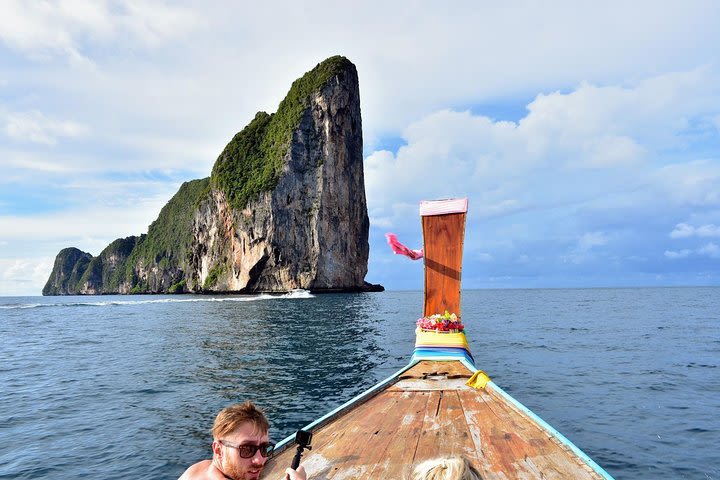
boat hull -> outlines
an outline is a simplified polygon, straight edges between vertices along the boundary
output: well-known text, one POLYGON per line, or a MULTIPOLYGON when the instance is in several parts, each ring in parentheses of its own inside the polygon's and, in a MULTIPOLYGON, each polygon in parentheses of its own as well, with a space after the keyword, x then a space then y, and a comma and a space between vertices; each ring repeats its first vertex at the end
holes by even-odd
MULTIPOLYGON (((465 455, 482 474, 484 479, 606 479, 611 477, 573 444, 490 381, 481 388, 471 387, 466 384, 474 372, 462 361, 439 361, 419 360, 373 388, 305 428, 313 432, 312 450, 305 453, 303 463, 311 479, 358 479, 368 478, 407 479, 414 465, 424 460, 440 456, 465 455)), ((280 478, 295 454, 294 436, 280 443, 266 467, 264 478, 280 478)))

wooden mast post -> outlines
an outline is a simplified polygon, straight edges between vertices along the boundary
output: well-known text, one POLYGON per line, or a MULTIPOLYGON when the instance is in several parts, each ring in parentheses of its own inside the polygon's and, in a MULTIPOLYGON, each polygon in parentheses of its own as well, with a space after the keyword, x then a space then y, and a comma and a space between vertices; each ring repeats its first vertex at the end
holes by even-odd
POLYGON ((422 221, 424 252, 424 316, 436 314, 442 314, 447 311, 461 317, 461 307, 460 303, 461 287, 462 256, 467 208, 467 198, 459 199, 428 201, 420 202, 420 213, 422 221))

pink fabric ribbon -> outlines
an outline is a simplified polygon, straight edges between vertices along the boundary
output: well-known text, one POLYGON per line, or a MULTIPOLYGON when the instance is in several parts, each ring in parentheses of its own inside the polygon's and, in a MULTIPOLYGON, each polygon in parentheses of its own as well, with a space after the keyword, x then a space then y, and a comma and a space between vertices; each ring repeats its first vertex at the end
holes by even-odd
POLYGON ((395 254, 405 255, 406 256, 413 260, 417 260, 423 258, 423 250, 414 250, 407 247, 398 241, 397 236, 392 233, 386 233, 386 238, 390 246, 395 254))

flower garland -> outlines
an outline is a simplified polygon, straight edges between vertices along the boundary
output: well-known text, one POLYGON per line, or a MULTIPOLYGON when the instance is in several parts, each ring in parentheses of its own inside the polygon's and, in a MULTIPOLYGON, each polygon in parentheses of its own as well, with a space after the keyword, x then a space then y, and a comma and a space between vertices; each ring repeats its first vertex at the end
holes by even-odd
POLYGON ((427 331, 450 332, 463 332, 464 326, 458 316, 454 313, 450 314, 447 310, 442 314, 436 314, 418 319, 416 323, 418 327, 427 331))

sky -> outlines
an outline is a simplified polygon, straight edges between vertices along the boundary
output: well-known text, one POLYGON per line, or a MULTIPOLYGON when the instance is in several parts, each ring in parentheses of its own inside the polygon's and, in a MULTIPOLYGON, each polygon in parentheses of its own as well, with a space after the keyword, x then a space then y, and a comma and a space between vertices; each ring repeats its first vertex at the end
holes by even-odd
POLYGON ((226 143, 260 111, 274 112, 294 81, 330 55, 344 55, 357 66, 360 80, 366 190, 370 224, 370 257, 367 281, 395 289, 422 289, 422 264, 391 253, 383 234, 393 232, 412 249, 422 247, 418 203, 428 199, 467 197, 469 202, 463 264, 463 288, 535 288, 720 285, 720 14, 720 1, 562 1, 354 2, 158 2, 142 0, 1 1, 0 10, 0 295, 40 295, 60 249, 73 246, 96 255, 114 239, 143 233, 184 181, 206 177, 226 143))

